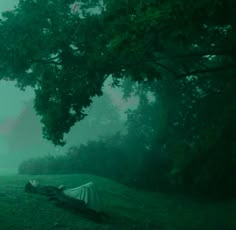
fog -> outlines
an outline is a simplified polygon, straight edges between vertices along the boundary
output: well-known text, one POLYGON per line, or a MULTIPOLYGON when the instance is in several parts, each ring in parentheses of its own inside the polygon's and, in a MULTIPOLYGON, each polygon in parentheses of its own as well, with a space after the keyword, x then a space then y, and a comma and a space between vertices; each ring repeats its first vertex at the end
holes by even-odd
POLYGON ((14 159, 14 157, 10 155, 7 137, 9 133, 14 126, 18 116, 22 113, 22 109, 24 108, 26 101, 34 99, 33 98, 33 91, 29 89, 28 89, 24 92, 21 91, 15 87, 15 83, 13 82, 0 81, 0 105, 2 109, 1 108, 0 117, 0 167, 3 168, 3 167, 7 168, 16 167, 15 161, 18 162, 17 156, 15 160, 14 159))
POLYGON ((34 157, 47 155, 48 154, 62 154, 69 148, 74 145, 84 144, 90 140, 96 140, 113 134, 116 132, 124 132, 125 110, 138 102, 136 98, 134 98, 129 101, 125 102, 122 99, 122 95, 118 89, 113 89, 107 84, 104 90, 104 95, 99 98, 94 98, 94 101, 91 106, 87 110, 87 117, 82 121, 77 123, 65 137, 67 144, 63 147, 54 146, 53 144, 42 137, 42 125, 40 122, 40 117, 36 115, 33 106, 34 93, 32 89, 28 89, 25 91, 21 91, 15 87, 14 83, 1 81, 0 84, 0 105, 3 109, 0 114, 0 147, 1 151, 0 156, 1 157, 0 166, 4 172, 8 169, 16 168, 23 160, 34 157), (109 129, 100 127, 109 125, 109 129))
POLYGON ((18 2, 18 0, 9 0, 5 1, 0 1, 0 11, 2 12, 3 11, 12 9, 18 2))
MULTIPOLYGON (((34 157, 42 156, 50 154, 55 155, 62 154, 72 146, 76 146, 87 143, 90 140, 96 140, 113 134, 117 132, 125 132, 124 123, 126 116, 125 111, 129 108, 135 108, 138 102, 137 98, 133 97, 126 101, 122 100, 122 94, 119 89, 111 87, 111 78, 106 81, 103 91, 105 95, 100 98, 94 98, 94 101, 91 107, 87 109, 88 116, 82 121, 77 123, 65 137, 67 144, 63 147, 54 146, 53 144, 42 137, 42 125, 40 122, 40 117, 36 115, 33 107, 34 93, 33 89, 27 88, 24 92, 15 86, 15 82, 0 81, 0 106, 2 109, 0 113, 0 173, 13 172, 23 160, 34 157), (101 125, 109 125, 109 129, 105 128, 101 128, 101 125)), ((0 11, 11 10, 18 1, 14 0, 9 1, 0 1, 0 11)))

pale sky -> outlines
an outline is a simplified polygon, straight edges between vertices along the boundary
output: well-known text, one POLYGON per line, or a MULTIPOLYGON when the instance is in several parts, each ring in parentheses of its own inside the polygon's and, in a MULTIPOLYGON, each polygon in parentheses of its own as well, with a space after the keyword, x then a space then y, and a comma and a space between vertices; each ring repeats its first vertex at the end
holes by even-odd
POLYGON ((3 11, 12 9, 18 2, 18 0, 0 0, 0 9, 1 13, 3 11))

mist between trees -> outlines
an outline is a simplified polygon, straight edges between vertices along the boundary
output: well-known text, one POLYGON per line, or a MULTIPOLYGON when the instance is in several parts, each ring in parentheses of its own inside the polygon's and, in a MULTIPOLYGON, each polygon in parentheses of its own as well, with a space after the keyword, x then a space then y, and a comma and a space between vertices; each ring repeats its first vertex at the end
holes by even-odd
MULTIPOLYGON (((131 94, 139 96, 138 109, 127 112, 126 133, 120 133, 76 147, 71 148, 64 156, 51 156, 24 162, 19 168, 19 173, 92 173, 113 178, 127 184, 155 190, 181 192, 218 198, 235 197, 236 187, 233 179, 236 173, 235 159, 235 118, 236 110, 235 99, 236 71, 235 56, 235 14, 235 1, 230 0, 172 1, 145 1, 125 0, 84 1, 44 0, 38 1, 27 0, 19 2, 18 6, 11 11, 4 12, 0 25, 1 41, 0 55, 1 63, 0 73, 3 80, 16 80, 19 87, 31 86, 35 92, 34 107, 43 125, 43 136, 56 145, 65 145, 64 135, 78 122, 86 118, 86 110, 91 104, 93 98, 102 96, 104 83, 110 76, 113 80, 113 85, 120 88, 128 99, 131 94)), ((117 119, 111 118, 113 122, 117 119)))

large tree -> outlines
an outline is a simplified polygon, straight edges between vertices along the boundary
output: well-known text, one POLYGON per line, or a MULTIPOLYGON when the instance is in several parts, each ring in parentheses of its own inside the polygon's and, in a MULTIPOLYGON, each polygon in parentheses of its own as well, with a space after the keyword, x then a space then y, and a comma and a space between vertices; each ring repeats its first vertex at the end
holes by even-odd
POLYGON ((92 97, 102 95, 102 86, 108 76, 112 76, 115 83, 123 78, 130 77, 136 81, 152 81, 156 79, 166 78, 181 79, 194 75, 201 77, 206 81, 212 78, 222 78, 226 81, 234 81, 234 75, 236 71, 235 57, 236 53, 236 33, 235 29, 236 13, 235 0, 201 0, 197 2, 192 0, 167 1, 155 0, 103 0, 80 1, 68 0, 20 0, 19 5, 11 11, 4 12, 0 24, 1 43, 0 52, 0 73, 1 79, 16 80, 19 87, 31 86, 36 90, 35 109, 42 118, 44 136, 55 144, 63 144, 63 135, 78 121, 85 117, 84 109, 90 105, 92 97))

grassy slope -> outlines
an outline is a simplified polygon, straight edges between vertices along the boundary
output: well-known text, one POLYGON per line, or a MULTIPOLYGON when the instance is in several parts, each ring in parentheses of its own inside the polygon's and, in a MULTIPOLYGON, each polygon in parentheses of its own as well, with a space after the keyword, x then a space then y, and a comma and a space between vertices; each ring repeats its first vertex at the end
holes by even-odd
POLYGON ((147 229, 180 230, 212 230, 223 229, 225 230, 236 229, 236 202, 208 203, 200 201, 195 202, 183 197, 177 197, 155 193, 134 190, 113 181, 98 177, 87 175, 58 175, 50 176, 0 176, 0 229, 3 230, 62 230, 85 230, 138 229, 143 230, 147 229), (109 213, 110 218, 106 223, 100 224, 95 223, 87 219, 76 213, 57 207, 52 203, 47 200, 47 198, 39 195, 23 193, 25 183, 30 179, 37 179, 43 185, 49 184, 54 185, 64 184, 67 188, 75 187, 93 180, 102 196, 105 212, 109 213))

